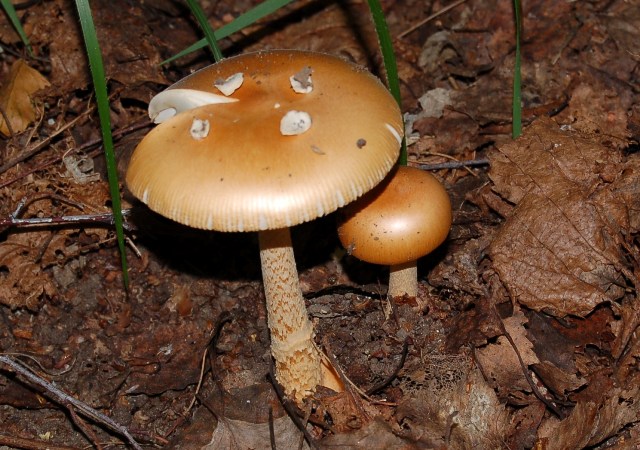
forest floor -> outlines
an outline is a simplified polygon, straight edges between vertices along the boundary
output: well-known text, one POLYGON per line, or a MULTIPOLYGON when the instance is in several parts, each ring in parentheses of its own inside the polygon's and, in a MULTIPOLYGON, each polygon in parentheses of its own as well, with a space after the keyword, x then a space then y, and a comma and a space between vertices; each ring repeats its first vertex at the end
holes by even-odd
MULTIPOLYGON (((514 141, 511 136, 512 85, 515 53, 514 12, 510 1, 466 0, 430 20, 451 1, 385 0, 383 5, 397 54, 411 166, 479 159, 481 165, 432 171, 450 193, 454 215, 449 239, 419 264, 419 297, 386 299, 387 269, 357 261, 339 246, 333 214, 292 229, 301 285, 319 344, 351 383, 342 394, 318 391, 306 416, 307 441, 287 413, 270 380, 269 342, 256 234, 203 232, 179 225, 152 213, 123 189, 128 228, 129 294, 124 291, 114 230, 107 223, 37 227, 16 224, 18 219, 111 213, 97 115, 74 3, 66 0, 42 0, 16 5, 35 54, 29 57, 6 19, 0 23, 0 107, 13 118, 10 128, 2 121, 0 147, 0 353, 53 386, 44 390, 0 361, 0 448, 42 449, 129 448, 123 430, 144 448, 189 449, 245 448, 492 449, 631 449, 640 446, 640 301, 637 290, 640 278, 640 3, 630 0, 523 0, 522 73, 523 135, 514 141), (55 397, 52 387, 105 415, 88 419, 79 407, 55 397), (110 428, 104 416, 119 426, 110 428)), ((109 82, 112 121, 121 180, 134 147, 151 128, 146 109, 151 97, 185 75, 212 62, 205 49, 166 65, 159 64, 202 37, 182 1, 101 0, 91 2, 109 82)), ((380 74, 381 60, 366 1, 299 1, 220 43, 225 56, 272 48, 294 48, 337 54, 380 74)), ((199 2, 217 29, 258 3, 253 0, 199 2)))

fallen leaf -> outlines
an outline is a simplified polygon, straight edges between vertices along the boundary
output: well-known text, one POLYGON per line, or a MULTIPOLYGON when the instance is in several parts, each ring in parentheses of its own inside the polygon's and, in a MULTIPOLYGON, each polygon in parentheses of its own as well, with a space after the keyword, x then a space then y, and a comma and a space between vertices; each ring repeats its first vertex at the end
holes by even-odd
POLYGON ((0 133, 6 136, 24 131, 36 118, 36 109, 32 100, 32 95, 38 91, 49 86, 49 82, 36 70, 28 66, 22 59, 18 59, 12 66, 7 80, 4 81, 0 91, 0 106, 4 113, 0 118, 0 133))
POLYGON ((547 450, 560 450, 576 448, 588 448, 600 443, 609 437, 615 434, 624 427, 637 421, 640 410, 640 402, 637 401, 640 389, 636 386, 626 390, 615 388, 607 391, 599 398, 592 401, 579 402, 574 408, 569 416, 565 420, 550 419, 544 422, 539 429, 539 441, 535 448, 543 448, 547 450))
POLYGON ((494 268, 514 301, 537 311, 546 310, 558 316, 570 314, 583 317, 601 303, 618 299, 624 294, 622 271, 625 261, 621 246, 622 235, 628 232, 628 211, 638 209, 637 200, 631 196, 619 198, 614 203, 606 201, 623 185, 637 192, 640 179, 636 161, 632 159, 623 162, 621 153, 612 148, 602 137, 562 129, 549 118, 534 123, 521 138, 500 148, 498 152, 491 155, 490 177, 494 183, 494 191, 515 206, 488 249, 494 268), (609 190, 611 195, 604 195, 609 190))
MULTIPOLYGON (((504 428, 507 424, 507 414, 504 406, 499 401, 495 392, 484 379, 480 371, 474 367, 470 367, 461 355, 457 355, 461 359, 456 368, 454 364, 447 364, 437 370, 431 370, 430 376, 425 377, 423 386, 415 386, 398 406, 396 413, 396 419, 404 431, 422 444, 419 448, 499 448, 504 428), (459 372, 452 379, 448 379, 453 371, 459 372)), ((370 445, 362 448, 400 448, 395 446, 380 447, 370 445)))
POLYGON ((408 439, 403 438, 397 435, 387 423, 377 417, 364 427, 353 432, 336 434, 322 440, 322 448, 331 449, 357 449, 380 450, 392 449, 401 450, 416 450, 424 447, 417 444, 408 439))
POLYGON ((9 234, 5 242, 0 243, 0 303, 8 306, 13 309, 25 307, 32 310, 36 310, 43 293, 53 294, 56 290, 47 272, 43 272, 38 261, 39 250, 46 242, 49 237, 49 233, 40 233, 37 238, 29 233, 9 234))
MULTIPOLYGON (((253 423, 240 420, 236 420, 224 418, 220 418, 218 424, 210 442, 201 449, 204 450, 215 450, 219 449, 240 450, 252 449, 257 450, 269 450, 275 447, 271 446, 270 433, 270 423, 253 423)), ((301 439, 301 432, 288 416, 287 415, 273 420, 272 425, 276 444, 276 448, 288 448, 292 449, 297 448, 308 449, 309 447, 305 442, 302 447, 299 446, 301 439)))
MULTIPOLYGON (((525 377, 516 352, 505 336, 500 336, 495 343, 476 349, 476 357, 488 380, 497 383, 498 394, 505 397, 514 390, 531 391, 530 386, 525 377)), ((518 311, 512 316, 503 320, 504 326, 511 337, 526 367, 540 362, 533 350, 533 344, 527 336, 527 332, 524 326, 528 321, 522 312, 518 311)))

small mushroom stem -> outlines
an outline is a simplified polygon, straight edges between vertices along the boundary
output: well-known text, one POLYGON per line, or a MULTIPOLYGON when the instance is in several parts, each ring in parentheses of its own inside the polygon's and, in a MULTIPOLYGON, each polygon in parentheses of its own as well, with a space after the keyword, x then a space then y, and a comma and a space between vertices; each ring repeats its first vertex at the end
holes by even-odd
POLYGON ((275 361, 276 378, 287 394, 299 401, 315 389, 317 385, 322 384, 323 377, 321 363, 321 356, 313 342, 313 327, 308 317, 303 297, 300 289, 289 228, 272 230, 259 232, 260 252, 269 326, 271 335, 271 351, 275 361))
POLYGON ((406 295, 413 297, 417 297, 417 262, 416 260, 390 266, 390 271, 388 295, 390 297, 396 297, 406 295))

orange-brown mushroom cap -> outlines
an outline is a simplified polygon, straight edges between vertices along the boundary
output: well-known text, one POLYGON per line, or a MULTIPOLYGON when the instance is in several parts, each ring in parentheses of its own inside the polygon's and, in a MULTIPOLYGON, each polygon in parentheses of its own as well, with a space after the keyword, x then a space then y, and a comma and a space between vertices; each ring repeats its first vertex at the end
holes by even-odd
POLYGON ((408 167, 398 167, 379 185, 356 202, 349 205, 340 212, 338 233, 342 244, 355 257, 370 263, 393 266, 416 260, 432 251, 446 239, 451 225, 452 217, 450 201, 447 192, 438 180, 430 174, 416 168, 408 167))
POLYGON ((144 138, 132 156, 126 178, 129 189, 153 210, 178 222, 198 228, 226 231, 253 231, 289 227, 329 213, 359 197, 381 181, 397 159, 402 133, 402 121, 399 107, 379 80, 363 69, 333 56, 301 51, 265 51, 226 59, 191 75, 167 90, 207 91, 212 99, 196 99, 191 106, 171 103, 172 95, 162 97, 154 106, 156 114, 162 114, 163 121, 144 138), (289 111, 306 112, 312 121, 309 129, 294 135, 283 135, 279 125, 289 111), (241 84, 235 84, 226 96, 214 85, 237 79, 236 74, 242 74, 241 84), (310 78, 310 90, 306 79, 293 81, 297 73, 310 78), (218 103, 214 97, 227 97, 230 102, 218 103))

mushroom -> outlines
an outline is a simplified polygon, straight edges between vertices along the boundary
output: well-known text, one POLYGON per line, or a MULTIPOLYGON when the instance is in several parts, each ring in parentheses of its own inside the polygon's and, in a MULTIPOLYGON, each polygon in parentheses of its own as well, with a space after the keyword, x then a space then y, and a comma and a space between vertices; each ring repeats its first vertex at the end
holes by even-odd
POLYGON ((390 274, 388 296, 395 297, 404 295, 417 296, 417 260, 431 252, 446 239, 451 225, 452 217, 450 200, 444 187, 430 174, 416 168, 401 166, 394 169, 382 183, 359 199, 342 209, 339 215, 339 223, 338 232, 340 240, 349 253, 366 262, 390 266, 390 274))
POLYGON ((301 51, 266 51, 229 58, 192 74, 156 96, 150 103, 150 116, 163 119, 140 143, 132 156, 126 177, 130 191, 159 214, 191 227, 228 232, 258 232, 272 355, 275 361, 276 377, 288 395, 300 402, 320 384, 338 390, 342 384, 313 342, 314 333, 299 286, 289 227, 326 215, 356 199, 379 183, 393 166, 398 156, 403 126, 398 106, 379 80, 362 68, 333 56, 301 51), (226 80, 238 73, 243 73, 243 84, 227 97, 216 95, 215 81, 226 80), (291 77, 301 73, 309 75, 305 82, 314 89, 293 89, 291 77), (293 110, 295 134, 281 132, 281 121, 293 110), (208 131, 192 137, 191 130, 206 121, 208 131), (183 97, 175 97, 174 90, 188 93, 183 97), (357 145, 363 138, 368 144, 364 147, 357 145))

